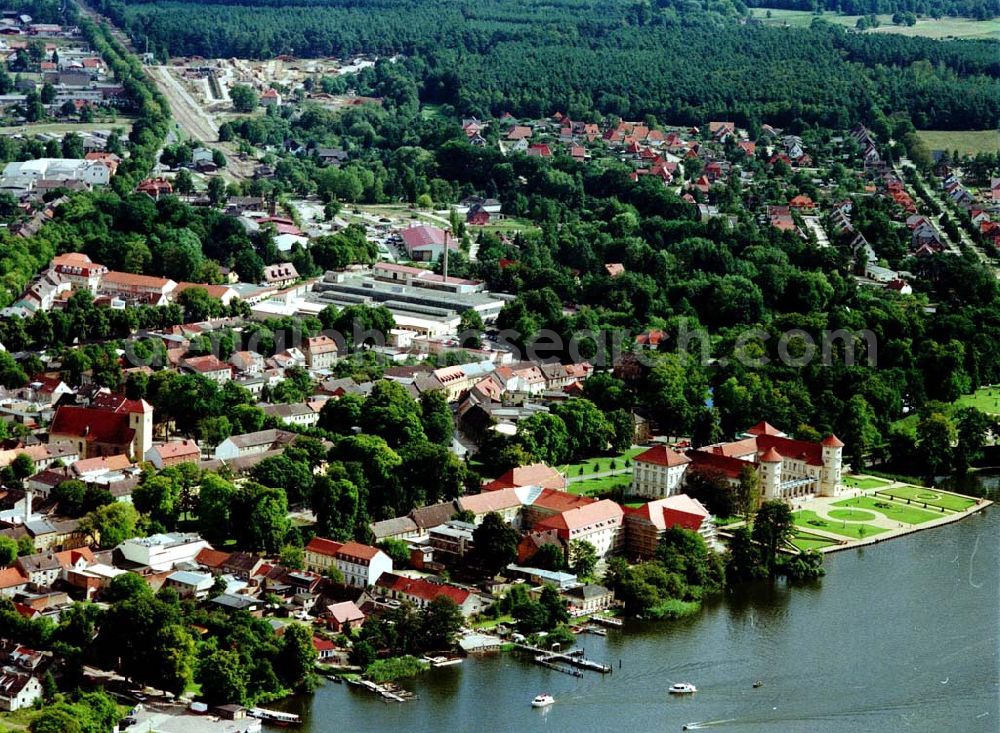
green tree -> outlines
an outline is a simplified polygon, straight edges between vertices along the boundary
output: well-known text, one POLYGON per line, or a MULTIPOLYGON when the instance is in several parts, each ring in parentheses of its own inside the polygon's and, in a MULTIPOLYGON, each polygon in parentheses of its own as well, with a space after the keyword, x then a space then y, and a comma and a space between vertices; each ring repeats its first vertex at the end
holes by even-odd
POLYGON ((0 536, 0 567, 8 567, 15 563, 18 556, 18 544, 15 540, 5 536, 0 536))
POLYGON ((782 500, 770 500, 763 503, 755 515, 752 533, 752 538, 760 548, 762 563, 772 577, 777 574, 779 552, 783 546, 789 542, 793 531, 793 524, 790 507, 782 500))
POLYGON ((757 511, 761 499, 760 492, 760 478, 755 466, 751 464, 741 468, 737 490, 740 510, 749 526, 753 513, 757 511))
POLYGON ((440 390, 431 390, 422 393, 420 397, 421 423, 428 441, 442 445, 451 445, 454 433, 454 420, 444 392, 440 390))
POLYGON ((249 671, 238 652, 227 650, 216 650, 198 662, 196 678, 201 685, 201 695, 207 703, 214 705, 231 704, 245 704, 247 700, 247 689, 249 682, 249 671))
POLYGON ((79 526, 80 531, 94 539, 102 549, 113 548, 138 534, 139 514, 131 504, 118 502, 99 507, 81 518, 79 526))
POLYGON ((243 84, 234 84, 229 91, 234 108, 237 112, 248 113, 254 111, 257 107, 259 103, 259 99, 257 93, 251 86, 243 84))
POLYGON ((302 624, 294 623, 286 627, 276 659, 275 670, 283 683, 294 689, 298 689, 310 686, 317 657, 317 653, 312 642, 312 631, 302 624))
POLYGON ((571 540, 569 546, 569 564, 572 572, 582 578, 591 577, 596 567, 598 560, 596 549, 591 543, 586 540, 571 540))
POLYGON ((871 452, 881 438, 877 425, 876 417, 873 409, 863 395, 855 394, 848 400, 845 411, 845 438, 850 454, 852 468, 856 471, 864 471, 864 456, 871 452))
POLYGON ((424 612, 422 623, 422 646, 428 650, 448 650, 454 646, 457 633, 464 624, 464 618, 460 609, 453 599, 442 595, 433 599, 427 606, 424 612))
POLYGON ((225 182, 220 176, 212 176, 209 180, 207 188, 207 194, 212 205, 219 206, 225 203, 228 199, 228 195, 225 182))
POLYGON ((473 531, 474 553, 477 564, 490 575, 494 575, 517 558, 517 549, 520 539, 520 533, 514 528, 505 523, 502 517, 497 512, 490 512, 484 516, 482 523, 473 531))
POLYGON ((410 556, 409 547, 405 541, 389 538, 379 543, 378 547, 390 557, 393 563, 394 568, 404 568, 408 566, 410 556))
POLYGON ((953 446, 957 440, 958 435, 954 424, 948 416, 940 412, 933 412, 919 421, 916 429, 918 447, 923 456, 929 474, 933 476, 947 470, 952 464, 953 446))

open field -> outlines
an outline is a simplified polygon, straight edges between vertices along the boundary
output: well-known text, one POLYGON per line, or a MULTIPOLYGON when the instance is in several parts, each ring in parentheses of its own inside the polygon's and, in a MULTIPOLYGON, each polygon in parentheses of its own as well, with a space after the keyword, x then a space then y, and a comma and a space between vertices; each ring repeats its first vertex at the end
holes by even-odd
POLYGON ((972 395, 964 395, 955 401, 954 406, 957 408, 974 407, 983 412, 996 415, 1000 413, 1000 386, 993 386, 991 387, 983 387, 978 390, 972 395))
POLYGON ((886 494, 890 496, 952 511, 963 511, 976 504, 976 500, 936 489, 910 486, 903 486, 885 490, 880 490, 880 494, 886 494))
POLYGON ((842 482, 851 488, 870 489, 877 489, 889 485, 889 481, 883 479, 873 478, 863 478, 845 477, 842 482))
POLYGON ((632 480, 630 474, 622 474, 589 479, 568 484, 567 490, 570 494, 591 496, 603 493, 607 491, 621 487, 626 489, 632 480))
POLYGON ((850 524, 822 518, 811 510, 801 510, 792 513, 794 525, 806 530, 817 529, 852 539, 862 539, 874 536, 888 531, 888 529, 875 526, 861 522, 850 524))
POLYGON ((584 460, 576 463, 563 465, 557 468, 570 479, 579 475, 586 475, 611 471, 625 469, 625 461, 630 459, 647 449, 643 447, 634 447, 616 456, 602 456, 584 460), (615 468, 611 466, 612 462, 616 463, 615 468), (583 468, 582 474, 579 468, 583 468))
POLYGON ((796 529, 790 543, 800 550, 818 550, 835 545, 837 542, 831 539, 797 529, 796 529))
POLYGON ((1000 130, 946 131, 923 130, 916 133, 924 141, 931 150, 946 150, 950 153, 957 149, 960 154, 995 153, 1000 151, 1000 130))
MULTIPOLYGON (((880 513, 889 519, 907 524, 917 524, 940 518, 940 514, 911 506, 901 504, 881 499, 864 496, 835 502, 833 506, 844 507, 859 507, 865 510, 872 510, 880 513)), ((829 511, 831 516, 842 518, 834 512, 853 511, 859 513, 870 514, 870 512, 850 509, 838 509, 829 511)))
POLYGON ((131 131, 133 120, 127 117, 118 117, 114 121, 85 123, 75 123, 71 122, 57 123, 30 124, 4 127, 0 127, 0 135, 20 134, 29 136, 37 134, 64 134, 74 132, 80 133, 104 130, 108 131, 120 128, 124 138, 131 131))
MULTIPOLYGON (((914 26, 899 26, 892 24, 891 15, 879 15, 880 27, 865 32, 870 33, 892 33, 914 37, 922 37, 936 39, 946 38, 969 39, 1000 39, 1000 20, 980 21, 964 18, 919 19, 914 26)), ((828 22, 854 29, 861 15, 840 15, 826 12, 820 17, 809 11, 799 10, 756 8, 751 11, 754 17, 769 25, 786 25, 790 27, 808 27, 814 18, 821 17, 828 22)))

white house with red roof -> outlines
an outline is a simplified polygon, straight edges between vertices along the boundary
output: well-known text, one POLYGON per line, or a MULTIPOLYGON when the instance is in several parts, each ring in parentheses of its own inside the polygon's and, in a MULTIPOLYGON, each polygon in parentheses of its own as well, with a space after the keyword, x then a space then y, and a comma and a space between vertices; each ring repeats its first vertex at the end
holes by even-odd
POLYGON ((657 499, 671 496, 678 493, 682 485, 686 468, 692 461, 684 454, 676 451, 664 444, 659 444, 633 457, 633 476, 631 490, 632 495, 657 499))
POLYGON ((316 537, 307 544, 304 551, 304 560, 307 569, 322 574, 334 566, 343 574, 345 586, 365 589, 374 584, 383 573, 389 573, 393 570, 392 560, 387 554, 375 547, 354 542, 340 543, 329 539, 316 537))
POLYGON ((463 615, 467 617, 479 612, 489 604, 473 591, 447 583, 437 583, 421 578, 412 578, 390 573, 384 573, 375 584, 374 592, 378 595, 403 602, 408 602, 419 608, 425 608, 437 597, 447 597, 456 603, 463 615))
POLYGON ((625 540, 624 514, 621 506, 610 500, 600 500, 592 503, 572 508, 549 517, 534 525, 533 532, 554 533, 567 550, 572 542, 578 540, 586 541, 594 547, 598 558, 603 558, 617 553, 623 548, 625 540))

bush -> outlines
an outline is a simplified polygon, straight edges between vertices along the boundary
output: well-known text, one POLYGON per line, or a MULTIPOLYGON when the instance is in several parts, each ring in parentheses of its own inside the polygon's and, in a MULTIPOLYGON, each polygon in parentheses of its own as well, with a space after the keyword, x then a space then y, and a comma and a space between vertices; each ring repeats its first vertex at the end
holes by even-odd
POLYGON ((374 682, 381 684, 382 683, 402 678, 411 677, 430 668, 429 663, 412 656, 394 657, 375 661, 366 668, 365 676, 374 682))

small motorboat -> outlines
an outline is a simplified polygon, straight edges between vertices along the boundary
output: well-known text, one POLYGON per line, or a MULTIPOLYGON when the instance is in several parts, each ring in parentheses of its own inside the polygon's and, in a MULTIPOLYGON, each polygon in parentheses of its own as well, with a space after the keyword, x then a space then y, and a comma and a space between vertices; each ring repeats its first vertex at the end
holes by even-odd
POLYGON ((691 694, 697 692, 697 688, 691 683, 676 683, 671 685, 668 691, 671 694, 691 694))
POLYGON ((540 694, 533 699, 531 703, 532 707, 541 708, 552 705, 555 701, 553 697, 547 693, 545 694, 540 694))
POLYGON ((764 683, 760 680, 758 680, 753 683, 753 688, 759 688, 763 687, 764 683))

